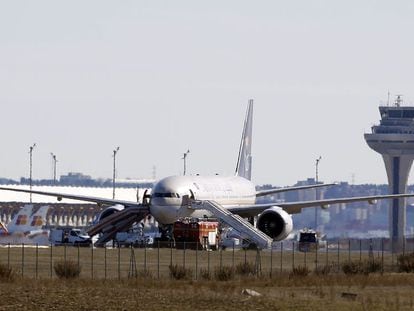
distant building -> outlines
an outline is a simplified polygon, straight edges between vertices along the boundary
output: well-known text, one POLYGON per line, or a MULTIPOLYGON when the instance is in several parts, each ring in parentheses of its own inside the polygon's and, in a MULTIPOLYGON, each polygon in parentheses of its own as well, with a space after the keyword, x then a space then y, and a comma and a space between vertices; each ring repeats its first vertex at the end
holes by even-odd
POLYGON ((80 173, 69 172, 67 175, 61 175, 60 178, 59 183, 63 185, 67 185, 86 184, 90 184, 94 183, 94 181, 91 176, 80 173))
MULTIPOLYGON (((52 179, 32 180, 32 184, 38 186, 70 186, 93 187, 97 187, 112 188, 113 184, 112 179, 106 179, 100 178, 96 179, 82 173, 70 172, 66 175, 61 175, 59 180, 55 181, 52 179)), ((152 188, 156 180, 146 179, 117 179, 115 183, 116 187, 125 188, 152 188)), ((0 178, 0 184, 16 185, 29 185, 30 183, 29 178, 21 177, 20 182, 9 179, 4 178, 0 178)))

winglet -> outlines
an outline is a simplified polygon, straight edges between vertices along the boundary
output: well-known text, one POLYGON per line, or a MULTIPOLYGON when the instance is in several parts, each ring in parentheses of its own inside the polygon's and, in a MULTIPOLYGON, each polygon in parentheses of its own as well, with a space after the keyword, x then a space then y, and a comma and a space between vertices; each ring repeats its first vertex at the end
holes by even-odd
POLYGON ((253 100, 250 98, 249 102, 245 120, 244 125, 242 137, 241 141, 236 169, 236 175, 251 180, 251 170, 252 158, 251 154, 252 134, 253 107, 253 100))

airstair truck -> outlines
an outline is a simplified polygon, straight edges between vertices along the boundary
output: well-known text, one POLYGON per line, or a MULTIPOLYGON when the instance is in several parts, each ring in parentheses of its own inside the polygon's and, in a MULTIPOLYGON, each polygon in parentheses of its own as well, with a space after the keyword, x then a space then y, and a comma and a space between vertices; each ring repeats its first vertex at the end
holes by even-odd
POLYGON ((83 246, 90 246, 92 243, 91 237, 85 233, 80 229, 73 228, 69 227, 61 228, 51 229, 49 236, 49 240, 52 244, 57 246, 60 245, 83 246))

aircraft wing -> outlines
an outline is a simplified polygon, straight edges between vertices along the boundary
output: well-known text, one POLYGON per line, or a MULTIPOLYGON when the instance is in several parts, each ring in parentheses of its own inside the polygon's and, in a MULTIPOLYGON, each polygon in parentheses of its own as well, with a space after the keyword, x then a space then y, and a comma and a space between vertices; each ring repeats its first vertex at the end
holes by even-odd
POLYGON ((68 199, 76 200, 95 203, 103 205, 114 205, 118 204, 127 207, 139 207, 143 209, 147 209, 149 208, 137 202, 120 200, 103 198, 90 196, 77 195, 61 193, 49 192, 13 188, 4 187, 0 187, 0 190, 5 190, 9 191, 22 192, 42 195, 56 197, 58 201, 62 200, 63 198, 68 199))
POLYGON ((322 187, 333 186, 338 184, 334 183, 331 183, 329 184, 318 184, 314 185, 298 186, 293 187, 275 188, 266 190, 258 191, 256 193, 256 197, 259 197, 268 195, 276 193, 280 193, 289 191, 302 190, 317 188, 322 187))
POLYGON ((290 214, 296 214, 301 212, 303 208, 312 207, 319 207, 326 208, 333 204, 343 203, 364 202, 364 201, 373 204, 376 200, 383 199, 397 199, 410 197, 414 197, 414 194, 397 194, 393 195, 384 195, 368 196, 358 197, 340 198, 320 200, 311 201, 293 202, 280 203, 274 202, 276 203, 255 204, 250 206, 237 206, 227 207, 228 210, 243 217, 255 216, 259 214, 268 208, 275 206, 280 207, 290 214))

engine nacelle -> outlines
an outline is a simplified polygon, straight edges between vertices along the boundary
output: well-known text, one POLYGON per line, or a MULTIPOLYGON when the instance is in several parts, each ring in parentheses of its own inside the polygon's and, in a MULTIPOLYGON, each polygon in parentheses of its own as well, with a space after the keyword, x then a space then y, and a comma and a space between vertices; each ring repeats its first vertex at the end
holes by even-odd
POLYGON ((96 221, 97 222, 98 222, 103 219, 117 212, 122 211, 125 207, 122 205, 116 204, 118 205, 110 206, 106 208, 97 216, 96 221))
POLYGON ((266 234, 274 240, 279 241, 287 238, 293 229, 293 223, 291 215, 279 207, 275 206, 268 209, 261 213, 257 221, 257 228, 266 234))

